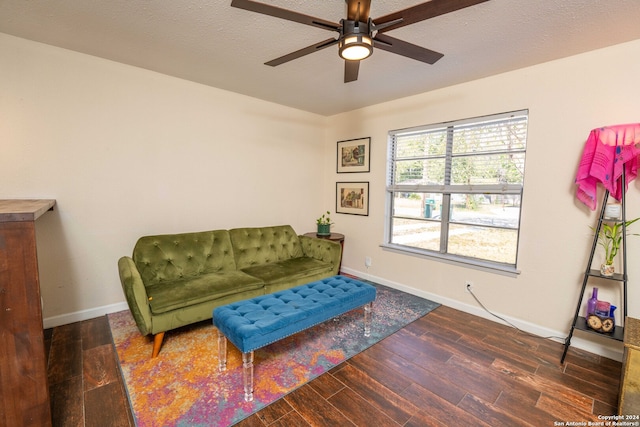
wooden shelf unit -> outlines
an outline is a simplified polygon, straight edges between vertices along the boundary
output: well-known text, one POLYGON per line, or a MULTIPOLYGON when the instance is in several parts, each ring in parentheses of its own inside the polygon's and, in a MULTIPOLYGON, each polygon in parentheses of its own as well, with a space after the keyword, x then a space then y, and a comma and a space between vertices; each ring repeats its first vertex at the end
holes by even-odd
POLYGON ((0 397, 0 425, 13 426, 52 426, 51 413, 48 388, 46 359, 36 245, 35 220, 55 206, 55 200, 0 200, 0 397))
MULTIPOLYGON (((624 326, 616 324, 615 329, 608 333, 600 333, 588 327, 585 317, 580 316, 580 312, 586 289, 589 280, 593 278, 620 283, 623 291, 622 302, 622 311, 621 318, 623 323, 627 317, 627 284, 628 280, 627 271, 626 230, 625 191, 621 192, 621 217, 617 219, 606 218, 605 213, 609 195, 609 191, 605 191, 603 198, 602 206, 596 227, 594 231, 594 238, 587 266, 585 271, 581 290, 571 328, 569 334, 565 340, 564 350, 561 359, 563 364, 575 330, 587 332, 602 337, 619 341, 623 341, 624 337, 624 326), (594 255, 598 245, 598 235, 604 222, 617 222, 622 224, 621 231, 622 239, 621 250, 623 273, 615 273, 611 276, 605 276, 601 274, 600 270, 592 269, 594 255)), ((625 175, 624 170, 619 182, 624 190, 625 175)))

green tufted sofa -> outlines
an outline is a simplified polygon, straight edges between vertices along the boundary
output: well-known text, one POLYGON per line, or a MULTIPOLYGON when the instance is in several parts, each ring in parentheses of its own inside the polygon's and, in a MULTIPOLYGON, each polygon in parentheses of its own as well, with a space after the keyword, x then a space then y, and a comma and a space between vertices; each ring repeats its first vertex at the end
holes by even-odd
POLYGON ((129 308, 141 333, 154 336, 152 357, 156 357, 160 350, 165 332, 189 324, 212 318, 212 312, 215 307, 293 287, 338 274, 341 256, 341 245, 335 242, 298 235, 290 225, 268 227, 236 229, 141 237, 135 245, 132 256, 122 256, 118 262, 120 279, 129 308))

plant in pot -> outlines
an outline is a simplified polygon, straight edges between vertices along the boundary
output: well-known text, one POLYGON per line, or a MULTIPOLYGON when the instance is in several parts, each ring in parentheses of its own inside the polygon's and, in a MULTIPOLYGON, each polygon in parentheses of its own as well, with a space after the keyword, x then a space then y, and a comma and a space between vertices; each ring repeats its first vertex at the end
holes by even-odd
POLYGON ((323 215, 316 220, 317 224, 317 236, 327 236, 331 235, 330 228, 332 224, 329 211, 327 211, 323 215))
MULTIPOLYGON (((619 250, 622 239, 623 222, 615 222, 611 224, 607 223, 602 223, 598 236, 598 243, 605 249, 605 258, 604 262, 601 266, 600 272, 604 276, 610 277, 615 273, 614 260, 619 250)), ((640 219, 640 217, 626 222, 624 227, 628 227, 640 219)), ((637 236, 639 234, 632 234, 637 236)))

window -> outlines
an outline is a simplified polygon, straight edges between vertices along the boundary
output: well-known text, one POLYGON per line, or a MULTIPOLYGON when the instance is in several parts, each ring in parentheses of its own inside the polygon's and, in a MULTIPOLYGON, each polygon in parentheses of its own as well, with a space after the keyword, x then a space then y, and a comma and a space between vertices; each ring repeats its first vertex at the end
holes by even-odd
POLYGON ((528 115, 527 110, 389 132, 389 146, 387 192, 387 217, 385 247, 455 261, 512 272, 516 271, 518 242, 523 189, 528 115))

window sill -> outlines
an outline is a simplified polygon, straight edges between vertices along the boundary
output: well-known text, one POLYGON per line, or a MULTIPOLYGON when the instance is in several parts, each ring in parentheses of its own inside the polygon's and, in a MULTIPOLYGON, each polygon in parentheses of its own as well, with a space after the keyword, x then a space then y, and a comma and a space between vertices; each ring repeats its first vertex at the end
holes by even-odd
POLYGON ((521 272, 516 268, 511 266, 498 264, 485 261, 471 259, 448 254, 428 253, 424 251, 406 246, 391 244, 382 244, 381 247, 385 250, 406 255, 409 255, 433 260, 463 267, 516 278, 521 272))

